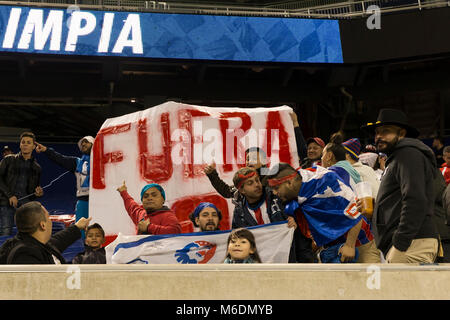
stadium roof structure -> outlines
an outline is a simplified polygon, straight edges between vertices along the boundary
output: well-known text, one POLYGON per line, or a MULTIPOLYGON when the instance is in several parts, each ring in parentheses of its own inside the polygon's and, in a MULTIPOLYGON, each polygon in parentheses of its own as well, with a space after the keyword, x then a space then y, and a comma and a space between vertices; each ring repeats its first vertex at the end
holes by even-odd
POLYGON ((0 5, 23 5, 39 7, 67 8, 72 6, 84 9, 119 11, 126 11, 149 12, 214 15, 258 16, 263 17, 306 18, 333 19, 343 19, 365 17, 371 15, 374 5, 382 14, 422 10, 427 9, 448 7, 448 1, 440 0, 370 0, 354 1, 332 0, 296 0, 292 1, 256 0, 215 0, 211 1, 199 0, 153 1, 141 0, 17 0, 1 0, 0 5))

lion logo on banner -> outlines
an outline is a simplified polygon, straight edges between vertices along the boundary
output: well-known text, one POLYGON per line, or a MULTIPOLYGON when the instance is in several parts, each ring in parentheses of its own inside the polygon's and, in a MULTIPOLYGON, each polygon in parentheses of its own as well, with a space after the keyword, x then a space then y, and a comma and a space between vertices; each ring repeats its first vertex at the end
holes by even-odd
POLYGON ((208 262, 214 255, 216 251, 216 244, 205 241, 195 241, 188 244, 183 248, 176 251, 174 256, 177 258, 177 262, 184 264, 204 264, 208 262))

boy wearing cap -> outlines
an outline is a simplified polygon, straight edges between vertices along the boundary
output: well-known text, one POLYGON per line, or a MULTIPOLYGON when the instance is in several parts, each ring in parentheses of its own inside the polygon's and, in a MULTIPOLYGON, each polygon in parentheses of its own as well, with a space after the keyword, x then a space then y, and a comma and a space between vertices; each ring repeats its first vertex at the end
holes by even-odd
MULTIPOLYGON (((48 158, 64 168, 74 173, 76 177, 77 185, 76 198, 77 196, 77 202, 75 210, 76 220, 77 221, 82 217, 88 218, 89 214, 89 192, 90 170, 90 155, 95 138, 91 136, 85 136, 78 141, 78 146, 83 155, 81 158, 77 157, 63 155, 57 152, 53 148, 49 148, 41 144, 36 142, 36 151, 39 153, 43 152, 48 158)), ((84 239, 84 232, 83 237, 84 239)))
POLYGON ((174 212, 166 206, 164 206, 165 199, 165 190, 158 184, 154 183, 146 185, 141 191, 141 197, 142 205, 136 203, 132 197, 128 194, 126 185, 124 180, 122 187, 121 185, 117 190, 123 199, 126 210, 136 227, 136 234, 150 234, 154 235, 167 234, 174 234, 181 233, 181 226, 174 212))

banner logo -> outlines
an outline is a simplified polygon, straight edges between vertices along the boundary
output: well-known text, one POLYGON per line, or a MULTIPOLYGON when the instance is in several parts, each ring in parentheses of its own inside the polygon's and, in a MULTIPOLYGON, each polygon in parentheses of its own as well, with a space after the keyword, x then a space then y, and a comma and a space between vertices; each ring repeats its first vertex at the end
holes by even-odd
POLYGON ((183 248, 176 251, 175 256, 178 262, 184 264, 204 264, 208 262, 214 255, 216 251, 216 244, 205 241, 195 241, 188 244, 183 248))

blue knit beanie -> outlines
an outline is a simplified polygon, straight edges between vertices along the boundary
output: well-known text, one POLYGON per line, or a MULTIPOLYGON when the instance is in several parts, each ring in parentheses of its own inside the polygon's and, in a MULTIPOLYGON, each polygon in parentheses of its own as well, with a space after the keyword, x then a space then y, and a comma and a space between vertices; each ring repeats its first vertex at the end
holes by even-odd
POLYGON ((165 200, 166 200, 165 193, 164 189, 158 184, 154 183, 150 183, 152 184, 148 184, 142 188, 141 193, 141 202, 143 197, 143 196, 145 192, 149 189, 153 187, 155 187, 159 190, 161 194, 164 199, 165 200))

